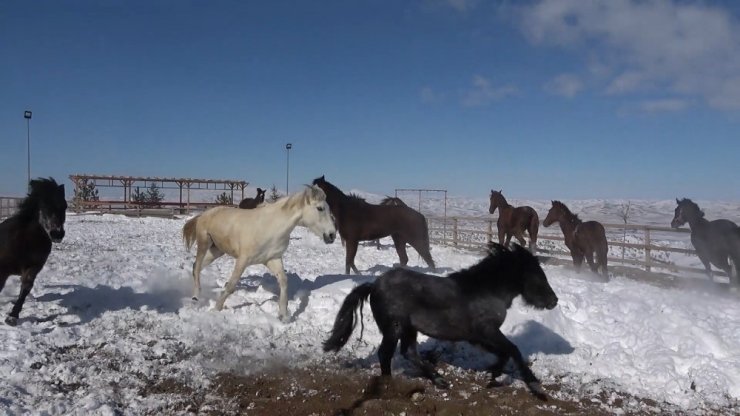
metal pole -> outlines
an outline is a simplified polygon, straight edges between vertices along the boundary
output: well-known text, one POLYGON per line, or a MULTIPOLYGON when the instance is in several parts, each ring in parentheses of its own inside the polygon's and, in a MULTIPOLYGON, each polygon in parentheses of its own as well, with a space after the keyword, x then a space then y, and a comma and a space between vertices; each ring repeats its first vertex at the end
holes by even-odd
POLYGON ((286 146, 286 195, 289 194, 289 153, 292 147, 292 143, 287 143, 286 146))
POLYGON ((31 176, 30 159, 31 161, 30 154, 30 120, 32 116, 32 112, 27 110, 24 113, 24 117, 27 121, 27 186, 30 193, 30 181, 31 176))

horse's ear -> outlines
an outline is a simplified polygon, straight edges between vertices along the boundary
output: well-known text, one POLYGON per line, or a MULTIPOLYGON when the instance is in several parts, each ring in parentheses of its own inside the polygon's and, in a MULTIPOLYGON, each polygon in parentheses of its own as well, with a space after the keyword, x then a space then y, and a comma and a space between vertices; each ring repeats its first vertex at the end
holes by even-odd
POLYGON ((501 189, 497 192, 502 193, 502 189, 501 189))
POLYGON ((487 245, 487 249, 490 254, 492 255, 496 255, 503 251, 505 251, 505 246, 504 246, 499 243, 493 241, 489 241, 487 245))
POLYGON ((58 189, 59 195, 60 193, 63 197, 65 194, 65 189, 64 184, 60 185, 59 185, 57 189, 58 189))
POLYGON ((677 197, 676 199, 676 203, 680 203, 679 199, 677 197))

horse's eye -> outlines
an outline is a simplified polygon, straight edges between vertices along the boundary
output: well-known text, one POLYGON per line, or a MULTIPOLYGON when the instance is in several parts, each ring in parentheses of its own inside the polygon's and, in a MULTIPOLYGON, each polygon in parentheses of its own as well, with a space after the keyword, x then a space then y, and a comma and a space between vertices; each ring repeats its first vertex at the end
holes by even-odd
POLYGON ((317 207, 317 208, 319 212, 323 212, 324 211, 324 207, 321 206, 317 207))

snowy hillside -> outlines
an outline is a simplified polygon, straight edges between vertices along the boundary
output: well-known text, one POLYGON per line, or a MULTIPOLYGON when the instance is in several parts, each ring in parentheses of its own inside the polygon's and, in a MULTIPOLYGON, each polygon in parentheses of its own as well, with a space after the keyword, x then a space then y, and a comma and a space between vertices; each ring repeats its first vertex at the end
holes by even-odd
MULTIPOLYGON (((157 412, 172 396, 140 393, 148 378, 165 375, 194 386, 208 384, 212 373, 225 370, 249 373, 275 361, 297 366, 342 360, 373 360, 380 336, 366 307, 364 342, 357 342, 358 331, 338 357, 321 353, 320 345, 330 328, 343 298, 355 285, 387 270, 398 260, 389 239, 381 250, 362 245, 355 261, 363 276, 343 276, 344 250, 338 241, 329 246, 303 228, 296 228, 284 260, 289 278, 290 309, 295 321, 286 325, 277 320, 277 283, 263 266, 250 266, 222 312, 213 311, 214 299, 233 268, 233 259, 220 259, 203 272, 205 300, 195 303, 190 300, 192 253, 185 252, 180 235, 185 219, 128 218, 111 215, 69 215, 67 237, 55 247, 26 304, 17 328, 0 325, 0 413, 103 414, 157 412)), ((533 370, 547 386, 554 383, 566 384, 586 397, 614 390, 661 402, 691 413, 728 413, 740 400, 740 295, 708 289, 666 289, 616 276, 607 284, 566 268, 544 266, 561 303, 552 311, 535 311, 516 300, 502 329, 533 363, 533 370)), ((442 359, 454 366, 483 369, 494 359, 464 345, 452 348, 421 338, 424 349, 442 348, 442 359)), ((432 252, 441 274, 475 264, 481 254, 433 245, 432 252)), ((669 222, 673 209, 669 203, 646 205, 634 222, 669 222)), ((12 276, 0 297, 5 315, 19 290, 18 279, 12 276)), ((610 208, 605 202, 592 201, 577 208, 596 217, 610 208)), ((486 200, 455 204, 457 210, 487 210, 486 200)), ((706 210, 721 215, 738 212, 732 207, 719 206, 706 210)), ((410 266, 425 270, 417 254, 410 250, 410 266)))

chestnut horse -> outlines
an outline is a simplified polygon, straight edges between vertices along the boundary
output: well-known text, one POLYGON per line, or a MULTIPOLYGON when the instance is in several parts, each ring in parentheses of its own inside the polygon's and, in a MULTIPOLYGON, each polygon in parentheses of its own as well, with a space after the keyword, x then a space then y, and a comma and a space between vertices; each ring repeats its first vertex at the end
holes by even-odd
POLYGON ((262 188, 257 188, 257 194, 255 198, 244 198, 239 204, 239 208, 244 209, 254 209, 260 204, 264 202, 266 190, 260 189, 262 188))
POLYGON ((543 223, 546 228, 556 222, 558 222, 563 233, 565 244, 570 251, 575 267, 579 271, 585 256, 591 270, 596 274, 601 267, 602 275, 608 279, 607 257, 608 247, 605 230, 602 224, 596 221, 589 221, 583 222, 577 215, 572 213, 565 204, 559 201, 551 201, 552 205, 543 223), (594 260, 594 252, 596 256, 596 264, 594 260))
POLYGON ((539 219, 538 215, 534 209, 528 206, 514 207, 509 204, 502 194, 502 190, 496 191, 491 190, 489 213, 493 215, 497 208, 499 209, 499 216, 497 222, 498 235, 499 243, 508 246, 512 236, 516 237, 519 242, 522 246, 526 245, 524 238, 524 232, 527 231, 530 239, 529 248, 532 253, 536 253, 536 245, 539 223, 539 219))
POLYGON ((420 213, 406 206, 392 205, 379 205, 371 204, 356 196, 344 194, 341 190, 329 182, 323 176, 314 180, 313 184, 321 188, 326 194, 327 201, 336 222, 339 233, 346 245, 346 253, 345 270, 346 274, 350 274, 350 269, 359 274, 358 270, 354 263, 359 241, 374 240, 391 235, 402 266, 408 263, 408 256, 406 252, 406 243, 410 244, 431 268, 436 268, 430 252, 428 229, 426 218, 420 213))

